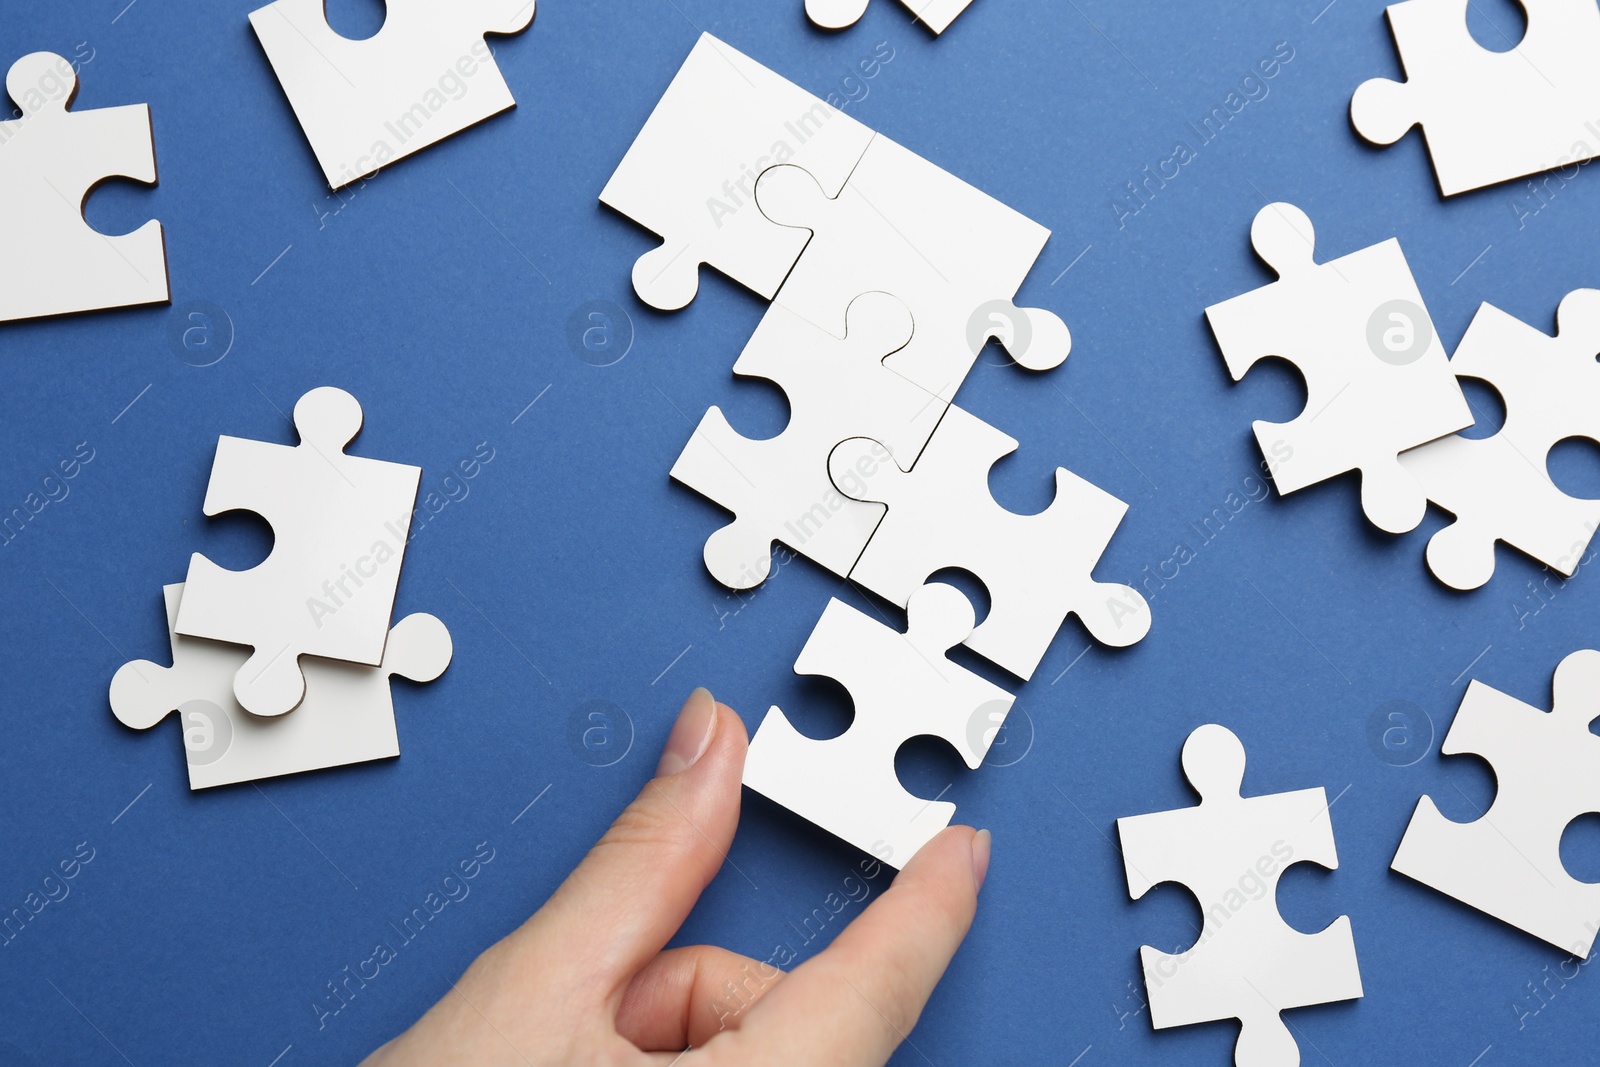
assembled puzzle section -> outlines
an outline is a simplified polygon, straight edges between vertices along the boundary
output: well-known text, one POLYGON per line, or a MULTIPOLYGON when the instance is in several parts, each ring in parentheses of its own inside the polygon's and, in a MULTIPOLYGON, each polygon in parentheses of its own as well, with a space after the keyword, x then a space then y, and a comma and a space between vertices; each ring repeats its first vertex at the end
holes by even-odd
POLYGON ((273 527, 274 543, 268 558, 250 571, 228 571, 197 553, 192 557, 177 627, 179 634, 251 646, 255 651, 238 673, 234 691, 240 704, 255 715, 280 715, 295 709, 306 691, 298 657, 312 655, 372 666, 381 665, 421 473, 418 467, 347 455, 343 450, 362 428, 362 409, 353 396, 340 389, 325 387, 306 393, 294 407, 294 421, 302 442, 294 447, 223 436, 219 441, 203 511, 211 517, 234 510, 255 511, 273 527))
POLYGON ((1044 512, 1029 516, 1014 514, 997 504, 989 491, 988 474, 995 463, 1018 448, 1017 441, 957 406, 951 406, 915 465, 908 471, 881 459, 882 445, 859 438, 839 444, 829 462, 834 485, 847 497, 887 504, 887 512, 849 576, 852 580, 902 607, 931 575, 946 568, 961 568, 975 575, 987 589, 992 607, 965 644, 1025 681, 1033 675, 1067 615, 1076 615, 1097 641, 1119 648, 1141 641, 1152 625, 1148 604, 1136 590, 1122 584, 1096 582, 1092 573, 1128 509, 1126 504, 1064 468, 1056 468, 1056 497, 1044 512))
POLYGON ((1280 494, 1287 494, 1347 472, 1360 471, 1362 507, 1371 523, 1390 533, 1414 530, 1427 511, 1424 489, 1399 461, 1401 453, 1472 425, 1473 420, 1398 241, 1392 239, 1323 264, 1314 261, 1315 233, 1310 219, 1293 204, 1275 203, 1262 208, 1252 224, 1251 241, 1260 258, 1280 276, 1278 281, 1206 309, 1206 315, 1233 379, 1240 380, 1259 360, 1278 356, 1296 365, 1306 381, 1307 403, 1300 416, 1288 423, 1254 422, 1254 432, 1280 494))
POLYGON ((1205 918, 1194 946, 1175 956, 1145 945, 1140 952, 1152 1022, 1156 1030, 1236 1018, 1242 1023, 1234 1060, 1238 1067, 1296 1067, 1301 1061, 1296 1039, 1280 1017, 1284 1010, 1362 997, 1363 992, 1349 918, 1341 916, 1319 933, 1303 934, 1283 922, 1275 896, 1282 871, 1296 863, 1311 862, 1333 870, 1338 864, 1326 793, 1322 788, 1246 798, 1240 795, 1246 760, 1244 747, 1233 733, 1220 725, 1204 725, 1190 735, 1181 753, 1184 773, 1202 800, 1199 806, 1119 819, 1117 825, 1130 895, 1136 901, 1161 882, 1179 882, 1194 894, 1205 918), (1245 895, 1240 883, 1265 883, 1265 893, 1245 895))
POLYGON ((486 34, 515 35, 527 29, 535 15, 535 0, 387 0, 385 22, 376 35, 366 40, 348 40, 328 26, 324 0, 279 0, 250 13, 249 20, 298 119, 330 187, 335 190, 515 106, 515 100, 485 39, 486 34))
POLYGON ((170 296, 162 225, 153 219, 127 235, 107 236, 90 227, 82 214, 86 200, 97 184, 119 177, 153 186, 158 183, 150 111, 146 104, 70 111, 79 88, 77 73, 65 58, 45 51, 17 58, 7 73, 6 88, 22 117, 0 121, 0 229, 6 245, 0 256, 0 322, 166 302, 170 296))
POLYGON ((883 366, 883 357, 907 344, 914 326, 905 305, 884 293, 867 293, 850 304, 847 335, 842 341, 779 305, 771 307, 734 367, 735 374, 769 379, 782 388, 789 402, 790 420, 781 435, 765 440, 750 440, 733 429, 719 408, 709 409, 672 469, 671 477, 735 513, 735 520, 708 538, 704 554, 707 569, 724 587, 750 589, 770 575, 772 544, 780 541, 840 577, 847 577, 883 516, 883 505, 857 501, 839 493, 829 475, 829 457, 836 443, 857 435, 869 435, 885 445, 877 463, 914 462, 945 413, 942 401, 883 366))
POLYGON ((1554 710, 1546 713, 1476 680, 1472 681, 1440 750, 1442 755, 1472 754, 1486 760, 1493 769, 1498 789, 1493 804, 1475 822, 1459 823, 1445 818, 1428 796, 1421 797, 1391 866, 1394 870, 1579 957, 1588 958, 1600 925, 1600 885, 1575 880, 1563 866, 1560 849, 1563 834, 1574 818, 1600 810, 1600 740, 1590 728, 1600 714, 1600 651, 1582 650, 1565 657, 1554 673, 1554 710))
POLYGON ((117 719, 132 729, 147 730, 173 712, 178 716, 192 791, 399 756, 399 750, 390 685, 391 675, 426 683, 440 677, 452 658, 453 644, 444 624, 432 616, 418 613, 401 620, 390 633, 382 665, 371 667, 307 657, 303 664, 307 689, 305 700, 291 715, 263 718, 246 712, 233 697, 234 678, 249 654, 236 646, 180 635, 175 628, 185 586, 173 583, 163 590, 174 666, 164 667, 149 661, 131 661, 118 670, 110 686, 110 703, 117 719))
MULTIPOLYGON (((869 0, 805 0, 806 13, 813 24, 826 29, 842 29, 854 25, 865 13, 869 0)), ((974 0, 901 0, 902 4, 914 13, 918 21, 923 23, 935 34, 941 34, 974 0)))
POLYGON ((1441 192, 1448 196, 1600 157, 1600 7, 1592 0, 1520 0, 1527 13, 1527 33, 1513 49, 1497 53, 1481 47, 1470 34, 1466 18, 1471 0, 1407 0, 1387 7, 1387 18, 1407 77, 1403 83, 1377 77, 1362 84, 1351 99, 1351 122, 1364 139, 1380 145, 1394 144, 1414 126, 1421 125, 1441 192))
POLYGON ((770 300, 806 247, 806 234, 771 223, 755 204, 755 183, 765 168, 784 163, 804 168, 830 196, 838 193, 874 137, 870 129, 709 34, 703 34, 599 196, 602 202, 660 236, 662 244, 639 258, 632 272, 635 290, 642 301, 664 311, 687 307, 699 290, 699 267, 710 266, 770 300))
POLYGON ((972 631, 975 619, 972 606, 958 589, 938 583, 922 587, 908 603, 909 630, 903 635, 838 600, 831 600, 796 662, 796 674, 835 678, 850 692, 856 713, 849 729, 837 738, 816 741, 797 732, 779 707, 771 708, 751 741, 744 771, 743 784, 849 843, 899 869, 953 819, 955 804, 918 797, 905 790, 895 773, 895 756, 905 742, 916 736, 939 736, 957 750, 970 768, 978 768, 1013 705, 1011 695, 951 661, 946 654, 972 631))

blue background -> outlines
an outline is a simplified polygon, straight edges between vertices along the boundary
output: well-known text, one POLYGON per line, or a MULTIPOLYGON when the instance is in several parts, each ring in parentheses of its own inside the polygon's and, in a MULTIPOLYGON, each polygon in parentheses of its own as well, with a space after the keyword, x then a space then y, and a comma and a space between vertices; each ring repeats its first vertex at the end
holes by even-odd
MULTIPOLYGON (((82 108, 150 102, 162 182, 154 190, 113 182, 92 198, 87 217, 109 233, 158 217, 166 227, 174 305, 0 327, 0 510, 16 506, 84 440, 95 458, 0 555, 0 667, 10 728, 0 757, 0 910, 15 908, 83 841, 95 857, 0 955, 0 1062, 21 1064, 350 1063, 416 1018, 476 954, 536 908, 648 776, 682 697, 702 682, 753 722, 774 702, 819 736, 848 721, 848 699, 789 670, 829 596, 873 603, 802 560, 740 599, 710 581, 699 552, 722 513, 666 477, 701 411, 717 403, 754 437, 783 427, 782 395, 733 380, 729 368, 764 311, 761 300, 710 273, 689 310, 659 316, 631 296, 629 266, 656 239, 598 204, 596 195, 703 28, 817 93, 835 92, 882 40, 894 51, 850 113, 1054 230, 1020 301, 1059 311, 1076 337, 1067 366, 1031 377, 990 350, 959 399, 1023 443, 992 477, 996 499, 1019 512, 1045 507, 1058 462, 1127 499, 1132 509, 1098 573, 1132 583, 1187 544, 1195 557, 1154 596, 1155 630, 1135 649, 1110 652, 1069 623, 1028 685, 991 766, 973 775, 932 743, 902 754, 905 781, 996 834, 993 865, 975 927, 899 1063, 1231 1063, 1232 1023, 1152 1033, 1138 980, 1137 946, 1186 944, 1199 910, 1181 888, 1130 903, 1114 838, 1116 817, 1190 804, 1177 753, 1194 725, 1227 723, 1249 748, 1248 792, 1327 786, 1342 864, 1336 874, 1299 866, 1282 881, 1281 912, 1306 931, 1351 915, 1367 997, 1290 1014, 1307 1063, 1584 1061, 1600 985, 1560 953, 1386 870, 1418 795, 1468 820, 1494 793, 1486 766, 1435 751, 1471 676, 1543 706, 1559 658, 1594 641, 1595 580, 1559 581, 1506 550, 1489 587, 1459 596, 1430 578, 1422 559, 1429 530, 1391 539, 1364 523, 1353 479, 1248 504, 1207 541, 1191 525, 1260 483, 1251 419, 1291 419, 1303 402, 1295 372, 1263 366, 1233 386, 1201 317, 1204 306, 1271 280, 1248 246, 1249 221, 1267 199, 1296 202, 1316 221, 1322 259, 1398 235, 1449 347, 1485 299, 1548 331, 1562 294, 1600 281, 1593 248, 1600 180, 1585 174, 1534 201, 1521 182, 1442 202, 1419 136, 1373 150, 1348 128, 1348 96, 1363 79, 1400 73, 1377 1, 1233 0, 1200 4, 979 0, 938 40, 883 0, 850 32, 816 32, 795 0, 548 1, 525 36, 493 41, 519 108, 332 198, 236 2, 10 2, 4 60, 39 48, 79 57, 82 108), (159 589, 182 578, 191 551, 247 567, 269 547, 259 521, 204 519, 201 502, 218 433, 292 442, 284 414, 304 391, 327 383, 352 390, 368 414, 357 452, 424 466, 423 489, 455 497, 412 541, 396 612, 436 612, 453 630, 457 659, 437 684, 395 683, 402 759, 191 795, 174 722, 136 734, 110 716, 106 684, 126 658, 168 659, 159 589), (485 840, 496 858, 361 994, 319 1025, 312 1003, 485 840), (568 342, 568 320, 592 299, 619 304, 635 337, 624 360, 602 368, 568 342), (1189 130, 1282 43, 1295 55, 1210 145, 1189 130), (1111 203, 1182 139, 1198 156, 1121 224, 1111 203), (168 338, 199 300, 223 309, 206 321, 232 349, 212 367, 168 338), (1410 706, 1398 753, 1369 737, 1395 701, 1410 706), (444 480, 483 441, 495 457, 470 483, 444 480), (589 749, 569 743, 597 701, 611 708, 589 749)), ((748 795, 738 842, 683 934, 764 958, 782 943, 812 953, 860 904, 806 946, 797 928, 855 872, 860 855, 748 795)), ((1581 449, 1552 461, 1563 486, 1600 497, 1600 467, 1581 449)), ((1491 39, 1517 17, 1506 1, 1475 4, 1474 24, 1491 39)), ((375 29, 376 0, 340 0, 337 25, 375 29)), ((1597 878, 1593 837, 1574 842, 1571 864, 1597 878)))

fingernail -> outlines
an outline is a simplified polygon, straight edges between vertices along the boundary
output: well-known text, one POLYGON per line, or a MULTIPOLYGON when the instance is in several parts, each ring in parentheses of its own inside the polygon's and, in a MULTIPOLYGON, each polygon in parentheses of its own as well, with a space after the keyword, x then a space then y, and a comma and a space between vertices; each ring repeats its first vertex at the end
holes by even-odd
POLYGON ((713 736, 717 719, 716 703, 711 693, 702 686, 691 693, 680 712, 660 759, 656 773, 658 778, 680 773, 695 764, 708 748, 713 736))
POLYGON ((986 828, 977 832, 972 841, 972 852, 973 874, 976 888, 981 890, 985 880, 989 866, 992 847, 992 835, 986 828))

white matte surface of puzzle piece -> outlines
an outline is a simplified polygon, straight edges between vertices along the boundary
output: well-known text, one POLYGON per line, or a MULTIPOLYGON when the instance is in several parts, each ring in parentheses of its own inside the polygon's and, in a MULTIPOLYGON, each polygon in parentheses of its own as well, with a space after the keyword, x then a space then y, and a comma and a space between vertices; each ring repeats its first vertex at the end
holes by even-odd
POLYGON ((1206 923, 1193 947, 1176 956, 1143 945, 1140 952, 1153 1028, 1160 1029, 1230 1019, 1241 1021, 1235 1060, 1238 1067, 1296 1067, 1301 1062, 1296 1040, 1280 1017, 1283 1010, 1363 997, 1363 991, 1349 918, 1343 915, 1317 934, 1303 934, 1282 921, 1275 895, 1284 868, 1306 861, 1334 870, 1338 864, 1326 794, 1323 788, 1252 797, 1240 796, 1246 752, 1233 732, 1215 724, 1198 727, 1186 741, 1182 755, 1184 773, 1201 798, 1199 806, 1119 819, 1117 824, 1130 895, 1135 901, 1161 882, 1183 883, 1198 900, 1206 923), (1246 894, 1242 887, 1265 883, 1265 891, 1246 894))
POLYGON ((874 137, 870 129, 709 34, 703 34, 599 196, 602 202, 662 237, 662 244, 639 258, 633 270, 634 288, 642 301, 664 311, 686 307, 698 293, 700 265, 711 266, 770 301, 806 246, 806 234, 771 223, 755 204, 755 183, 765 168, 784 163, 804 168, 831 196, 838 193, 874 137))
POLYGON ((133 729, 148 729, 174 711, 180 720, 191 789, 195 790, 399 756, 390 683, 391 675, 426 683, 441 675, 452 659, 453 645, 445 625, 433 616, 418 613, 401 620, 391 632, 382 666, 373 667, 309 658, 304 663, 308 694, 301 706, 288 716, 265 718, 248 714, 233 698, 233 679, 248 654, 232 645, 179 635, 174 628, 185 586, 175 583, 164 590, 173 666, 164 667, 149 661, 130 662, 118 670, 111 685, 110 700, 116 718, 133 729))
POLYGON ((1527 16, 1527 33, 1510 51, 1494 52, 1477 45, 1466 24, 1470 0, 1408 0, 1387 7, 1387 17, 1407 78, 1403 83, 1377 77, 1359 86, 1351 101, 1351 122, 1364 139, 1380 145, 1392 144, 1420 123, 1441 191, 1446 197, 1600 156, 1600 7, 1592 0, 1520 0, 1527 16))
POLYGON ((734 367, 735 374, 769 379, 785 390, 791 417, 783 433, 766 440, 751 440, 737 433, 717 407, 706 414, 671 471, 673 478, 735 513, 736 519, 707 539, 704 556, 708 570, 722 585, 741 590, 760 584, 770 573, 773 542, 782 542, 840 577, 847 577, 885 512, 882 505, 854 500, 839 493, 829 475, 829 457, 835 445, 848 438, 866 434, 885 445, 877 463, 913 463, 940 421, 946 404, 883 366, 883 357, 908 342, 913 328, 909 312, 893 296, 866 293, 851 304, 848 335, 843 341, 777 305, 771 307, 734 367))
POLYGON ((1480 307, 1450 363, 1457 376, 1481 379, 1495 386, 1505 403, 1507 419, 1498 433, 1487 438, 1448 437, 1402 454, 1400 463, 1421 483, 1429 499, 1455 516, 1455 522, 1432 535, 1426 552, 1430 568, 1443 583, 1461 590, 1479 588, 1494 575, 1496 541, 1504 542, 1567 576, 1575 571, 1600 523, 1600 501, 1572 498, 1560 490, 1547 474, 1547 456, 1558 442, 1577 437, 1600 443, 1600 291, 1585 289, 1568 294, 1557 311, 1558 331, 1554 338, 1487 303, 1480 307))
POLYGON ((1262 208, 1253 221, 1251 239, 1258 256, 1279 275, 1279 280, 1206 309, 1206 315, 1234 381, 1240 380, 1259 360, 1278 356, 1296 365, 1306 381, 1307 403, 1301 414, 1288 423, 1254 422, 1254 432, 1280 494, 1286 494, 1351 471, 1360 471, 1362 506, 1369 520, 1380 529, 1399 534, 1416 528, 1427 511, 1422 486, 1400 465, 1399 453, 1471 426, 1473 419, 1397 239, 1392 239, 1320 265, 1314 261, 1314 227, 1304 212, 1291 204, 1275 203, 1262 208))
POLYGON ((1134 644, 1147 634, 1151 621, 1148 604, 1137 591, 1125 585, 1096 582, 1091 574, 1126 512, 1126 504, 1062 467, 1056 469, 1056 495, 1049 508, 1037 515, 1021 516, 999 506, 989 491, 988 475, 995 462, 1018 448, 1017 441, 957 406, 950 406, 912 470, 906 472, 893 463, 875 461, 878 443, 858 438, 839 444, 829 462, 834 485, 849 497, 886 503, 888 510, 849 577, 902 607, 933 573, 946 568, 964 568, 983 582, 990 596, 990 611, 965 642, 969 647, 1024 680, 1031 678, 1067 615, 1076 615, 1099 642, 1118 647, 1134 644))
POLYGON ((954 818, 955 804, 916 797, 903 788, 895 772, 895 756, 905 742, 916 736, 942 737, 960 753, 970 768, 978 768, 1010 710, 1013 696, 949 660, 946 653, 972 631, 975 613, 964 595, 952 586, 936 583, 921 588, 907 605, 909 628, 904 635, 838 600, 831 600, 796 662, 796 674, 833 678, 843 684, 853 699, 855 716, 846 733, 829 740, 812 740, 797 732, 779 708, 771 708, 750 743, 743 784, 898 869, 954 818))
MULTIPOLYGON (((828 29, 842 29, 853 25, 862 17, 868 5, 868 0, 806 0, 805 6, 808 17, 817 26, 828 29)), ((941 34, 974 0, 900 0, 908 8, 935 34, 941 34)))
POLYGON ((7 75, 6 87, 23 116, 0 122, 0 231, 5 241, 0 257, 0 322, 165 302, 170 299, 163 230, 153 219, 127 235, 109 236, 92 229, 82 216, 85 200, 96 185, 115 176, 155 186, 157 175, 149 107, 145 104, 70 111, 79 83, 72 65, 59 55, 38 51, 15 60, 7 75))
POLYGON ((324 0, 278 0, 249 14, 250 21, 331 188, 335 190, 515 106, 514 99, 485 40, 485 34, 517 34, 527 29, 535 15, 535 0, 387 0, 385 25, 368 40, 349 40, 332 29, 325 18, 324 0))
POLYGON ((1444 817, 1429 797, 1421 797, 1391 866, 1396 871, 1581 958, 1589 956, 1600 922, 1600 886, 1575 880, 1566 870, 1559 855, 1562 835, 1573 818, 1600 810, 1600 738, 1591 733, 1591 723, 1600 716, 1600 652, 1584 649, 1566 656, 1554 673, 1554 711, 1546 713, 1474 679, 1440 749, 1442 755, 1472 754, 1491 764, 1498 788, 1489 810, 1472 823, 1456 823, 1444 817))
POLYGON ((1032 370, 1047 370, 1064 362, 1071 349, 1070 331, 1053 311, 1016 308, 1014 298, 1050 236, 1047 229, 893 141, 880 135, 873 141, 837 197, 797 166, 778 166, 763 172, 756 186, 759 209, 777 223, 812 231, 811 240, 777 295, 777 302, 842 337, 844 312, 856 295, 871 291, 888 292, 909 306, 917 328, 910 344, 886 360, 888 366, 947 401, 952 400, 990 337, 999 339, 1016 362, 1032 370))
POLYGON ((245 571, 228 571, 198 553, 192 556, 177 628, 181 634, 252 646, 256 652, 239 672, 235 692, 240 704, 257 716, 284 714, 297 706, 305 690, 297 657, 309 654, 372 666, 381 664, 421 472, 418 467, 348 455, 342 451, 362 426, 362 410, 354 397, 341 389, 325 387, 306 393, 294 407, 294 420, 302 441, 294 447, 223 436, 219 440, 204 508, 208 516, 241 509, 259 514, 273 527, 274 546, 262 564, 245 571))

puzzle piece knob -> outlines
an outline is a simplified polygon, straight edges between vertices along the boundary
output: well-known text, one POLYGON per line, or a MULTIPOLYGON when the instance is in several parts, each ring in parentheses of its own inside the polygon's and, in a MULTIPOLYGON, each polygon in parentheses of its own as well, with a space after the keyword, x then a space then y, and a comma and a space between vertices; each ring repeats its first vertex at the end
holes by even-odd
POLYGON ((1287 277, 1314 266, 1315 232, 1313 223, 1303 210, 1292 204, 1277 201, 1263 207, 1254 218, 1251 230, 1251 242, 1259 257, 1281 277, 1287 277))
POLYGON ((1208 724, 1195 729, 1186 741, 1182 751, 1182 765, 1187 778, 1204 801, 1239 798, 1246 761, 1245 749, 1235 734, 1222 725, 1208 724))
POLYGON ((806 0, 806 11, 809 18, 815 25, 827 29, 842 29, 854 25, 863 15, 868 5, 868 0, 806 0))
POLYGON ((1235 1067, 1299 1067, 1301 1057, 1297 1042, 1278 1014, 1263 1012, 1241 1019, 1241 1031, 1236 1044, 1235 1067))
POLYGON ((76 73, 70 62, 58 54, 42 51, 23 56, 15 61, 7 73, 6 88, 11 98, 26 115, 36 114, 48 108, 64 112, 70 105, 78 92, 78 81, 76 73))
POLYGON ((363 412, 357 399, 345 390, 334 387, 320 387, 305 393, 295 405, 294 420, 297 430, 303 441, 330 452, 341 451, 358 434, 363 422, 363 412))
POLYGON ((1404 107, 1406 85, 1389 79, 1376 78, 1368 80, 1358 87, 1351 100, 1350 117, 1352 125, 1361 137, 1374 144, 1387 145, 1395 143, 1416 123, 1416 119, 1408 116, 1404 107))

